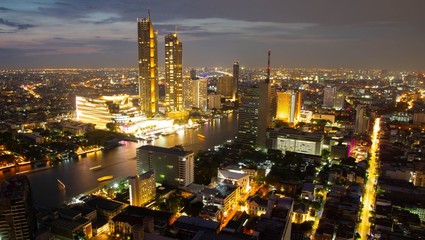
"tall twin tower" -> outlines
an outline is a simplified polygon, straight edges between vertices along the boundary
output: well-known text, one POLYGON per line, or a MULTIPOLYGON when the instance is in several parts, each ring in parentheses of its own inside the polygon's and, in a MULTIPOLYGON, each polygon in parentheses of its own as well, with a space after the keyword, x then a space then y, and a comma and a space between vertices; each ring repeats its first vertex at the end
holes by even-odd
MULTIPOLYGON (((158 112, 158 104, 159 96, 158 83, 159 85, 158 75, 157 32, 154 30, 150 15, 148 11, 148 18, 137 19, 138 27, 138 71, 139 93, 141 104, 141 109, 147 114, 153 114, 158 112)), ((165 102, 167 107, 167 111, 180 111, 183 107, 183 91, 182 68, 182 43, 178 40, 177 33, 166 35, 165 40, 165 75, 166 91, 165 102)))

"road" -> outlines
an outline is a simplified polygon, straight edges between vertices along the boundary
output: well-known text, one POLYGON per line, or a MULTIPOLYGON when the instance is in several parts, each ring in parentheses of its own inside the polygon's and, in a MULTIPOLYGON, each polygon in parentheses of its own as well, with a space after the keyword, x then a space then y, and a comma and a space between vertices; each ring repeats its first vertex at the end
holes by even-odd
POLYGON ((377 153, 379 146, 380 118, 376 118, 371 138, 372 144, 370 150, 370 154, 369 167, 367 171, 368 175, 368 179, 365 185, 364 193, 362 201, 363 205, 361 216, 361 221, 358 226, 357 230, 361 237, 361 239, 367 239, 367 234, 369 234, 371 225, 369 218, 372 216, 371 211, 375 205, 376 193, 376 184, 378 177, 378 162, 377 153))

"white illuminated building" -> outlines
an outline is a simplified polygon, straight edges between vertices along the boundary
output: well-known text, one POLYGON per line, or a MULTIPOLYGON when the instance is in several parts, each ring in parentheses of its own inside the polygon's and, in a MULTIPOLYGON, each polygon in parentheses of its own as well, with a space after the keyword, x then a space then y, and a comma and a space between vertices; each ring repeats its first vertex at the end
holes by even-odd
POLYGON ((136 98, 128 95, 115 95, 111 96, 101 96, 97 98, 93 98, 78 96, 76 96, 76 120, 85 123, 90 123, 95 124, 97 129, 107 129, 107 123, 114 123, 122 132, 138 134, 148 134, 160 132, 163 130, 169 129, 173 127, 173 119, 149 119, 141 112, 139 107, 135 103, 136 98))
POLYGON ((280 150, 285 153, 286 151, 320 156, 323 148, 324 136, 320 134, 309 133, 301 132, 291 129, 271 129, 268 131, 269 135, 269 140, 270 144, 269 148, 274 149, 280 150))

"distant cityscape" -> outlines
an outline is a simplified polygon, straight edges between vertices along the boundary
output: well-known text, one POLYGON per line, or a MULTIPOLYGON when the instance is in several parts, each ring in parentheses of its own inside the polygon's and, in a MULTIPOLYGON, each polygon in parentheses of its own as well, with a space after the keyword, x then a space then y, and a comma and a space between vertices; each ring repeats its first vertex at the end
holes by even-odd
POLYGON ((0 239, 221 239, 226 240, 249 239, 257 240, 352 239, 424 239, 425 232, 425 73, 370 69, 285 68, 273 65, 273 51, 264 52, 259 68, 246 68, 241 58, 217 67, 183 66, 184 44, 177 31, 165 35, 163 45, 158 43, 158 34, 149 11, 147 18, 137 19, 138 58, 136 68, 74 69, 0 69, 0 203, 0 239), (31 183, 31 174, 42 174, 45 182, 57 184, 57 191, 63 193, 70 187, 64 179, 49 172, 85 161, 91 162, 90 155, 99 153, 106 161, 74 173, 74 179, 95 174, 98 187, 71 197, 51 208, 33 198, 33 192, 44 188, 31 183), (108 175, 98 176, 98 172, 105 170, 107 156, 117 149, 123 149, 134 154, 132 165, 133 175, 124 175, 109 165, 108 175), (232 119, 236 120, 233 139, 227 139, 209 130, 220 124, 231 124, 232 119), (209 147, 198 151, 190 149, 189 141, 205 142, 209 147), (183 141, 173 146, 161 145, 159 138, 166 142, 174 136, 180 136, 183 141), (164 46, 164 67, 159 67, 157 50, 164 46), (209 142, 213 138, 221 138, 218 146, 209 142))

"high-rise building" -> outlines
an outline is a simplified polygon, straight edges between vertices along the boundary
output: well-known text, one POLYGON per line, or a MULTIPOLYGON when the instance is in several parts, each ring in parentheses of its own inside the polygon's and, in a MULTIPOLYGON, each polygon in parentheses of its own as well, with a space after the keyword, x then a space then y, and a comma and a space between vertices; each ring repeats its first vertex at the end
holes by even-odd
POLYGON ((179 40, 176 33, 165 36, 165 94, 165 102, 167 106, 167 111, 181 111, 183 108, 183 89, 182 66, 182 44, 179 40))
POLYGON ((228 99, 233 99, 235 92, 235 87, 233 78, 230 76, 221 76, 223 77, 219 77, 217 83, 217 93, 221 95, 223 98, 228 99))
POLYGON ((141 104, 141 110, 148 114, 158 112, 159 87, 158 89, 158 71, 157 67, 158 63, 157 48, 157 33, 154 29, 152 23, 149 12, 148 18, 138 19, 138 67, 139 93, 141 104))
POLYGON ((208 82, 206 78, 202 78, 193 80, 189 79, 185 79, 183 83, 184 89, 184 107, 186 108, 190 108, 195 107, 200 109, 204 111, 207 110, 207 86, 208 82))
POLYGON ((232 99, 235 101, 238 97, 238 87, 239 82, 240 72, 239 62, 237 60, 233 65, 233 83, 234 87, 232 95, 232 99))
POLYGON ((134 176, 128 178, 130 189, 129 187, 130 194, 129 192, 130 200, 130 205, 135 206, 143 206, 151 200, 155 198, 156 190, 156 183, 154 171, 150 170, 142 174, 134 176))
POLYGON ((328 86, 324 88, 323 101, 322 107, 325 108, 333 108, 334 106, 335 99, 336 95, 336 89, 337 88, 328 86))
POLYGON ((37 230, 37 223, 35 210, 32 199, 30 183, 25 175, 17 175, 4 181, 1 186, 0 191, 0 239, 7 239, 22 240, 35 239, 37 230))
POLYGON ((242 98, 241 105, 239 109, 238 131, 236 137, 235 142, 241 144, 256 146, 262 148, 266 147, 266 139, 267 130, 270 126, 272 118, 272 87, 270 83, 270 50, 268 53, 267 79, 263 82, 259 82, 258 86, 254 86, 247 89, 242 98))
POLYGON ((197 74, 196 70, 192 68, 190 71, 190 79, 195 80, 197 78, 197 74))
POLYGON ((239 108, 238 129, 236 136, 235 142, 240 144, 253 146, 256 144, 258 133, 258 126, 259 104, 259 87, 251 87, 247 88, 241 100, 241 104, 239 108))
POLYGON ((369 129, 369 116, 367 115, 367 111, 366 106, 362 105, 358 105, 356 108, 356 113, 355 132, 358 134, 367 134, 369 129))
POLYGON ((270 126, 272 121, 272 110, 271 85, 269 82, 265 81, 266 82, 260 82, 259 85, 259 99, 258 122, 258 134, 256 143, 257 147, 266 148, 266 138, 267 130, 270 126))
POLYGON ((345 99, 345 95, 341 92, 338 92, 336 88, 337 87, 332 87, 328 86, 324 88, 323 102, 322 107, 325 108, 332 108, 338 110, 342 109, 344 106, 345 99))
POLYGON ((285 92, 277 92, 277 104, 276 119, 279 120, 291 123, 297 122, 299 120, 301 111, 301 92, 287 91, 285 92))
POLYGON ((214 109, 221 109, 221 95, 217 94, 209 94, 208 97, 208 108, 209 110, 214 109))
POLYGON ((166 148, 149 145, 145 145, 137 148, 137 163, 138 173, 141 174, 154 169, 156 181, 160 183, 175 186, 186 186, 194 181, 194 152, 186 151, 180 146, 170 148, 166 148))

